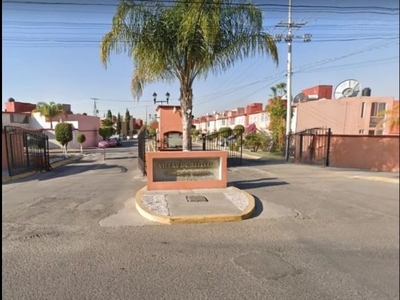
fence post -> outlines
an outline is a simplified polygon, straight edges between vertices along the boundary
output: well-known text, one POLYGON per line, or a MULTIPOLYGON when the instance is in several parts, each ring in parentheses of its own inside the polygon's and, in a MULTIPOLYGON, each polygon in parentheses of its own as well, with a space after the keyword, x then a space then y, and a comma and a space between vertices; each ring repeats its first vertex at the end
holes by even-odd
POLYGON ((203 132, 202 137, 202 150, 205 151, 206 149, 206 136, 203 132))
POLYGON ((290 145, 291 133, 289 133, 286 138, 285 153, 285 161, 288 162, 289 160, 289 153, 290 145))
POLYGON ((107 149, 103 148, 103 159, 106 160, 106 150, 107 149))
POLYGON ((243 161, 242 162, 243 147, 243 133, 244 132, 240 131, 240 165, 242 165, 243 161))
POLYGON ((325 165, 327 167, 329 166, 329 162, 330 148, 331 132, 331 128, 328 128, 327 143, 326 152, 327 150, 326 154, 325 165))

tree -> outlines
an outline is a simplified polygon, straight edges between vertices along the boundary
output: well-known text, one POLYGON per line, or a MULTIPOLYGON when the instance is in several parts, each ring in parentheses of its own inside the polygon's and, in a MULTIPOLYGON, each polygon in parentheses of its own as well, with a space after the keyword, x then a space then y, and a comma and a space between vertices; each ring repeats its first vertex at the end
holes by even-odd
POLYGON ((84 134, 80 133, 78 135, 77 133, 76 139, 77 141, 80 145, 80 149, 81 153, 83 153, 83 149, 82 145, 86 140, 86 138, 84 134))
POLYGON ((113 129, 112 127, 102 126, 99 129, 99 135, 102 136, 103 140, 105 140, 105 139, 110 137, 113 133, 113 129))
POLYGON ((212 1, 207 0, 166 2, 146 0, 142 1, 121 0, 112 21, 112 26, 109 32, 103 36, 100 47, 102 64, 106 67, 112 53, 126 52, 132 59, 134 64, 134 71, 131 83, 132 95, 138 100, 141 96, 145 85, 159 80, 169 82, 178 79, 180 86, 180 94, 179 98, 182 111, 189 112, 182 114, 183 140, 183 151, 190 150, 190 137, 191 121, 193 113, 193 83, 196 78, 202 77, 206 78, 210 71, 216 74, 226 71, 238 61, 256 54, 268 54, 278 65, 278 53, 273 37, 263 31, 263 18, 262 11, 252 3, 234 3, 230 0, 212 1))
POLYGON ((228 138, 231 134, 232 136, 232 129, 228 127, 220 127, 218 131, 221 137, 224 138, 228 138))
POLYGON ((73 140, 73 135, 72 124, 68 123, 58 123, 55 127, 55 137, 58 142, 64 147, 64 154, 67 158, 67 146, 69 142, 73 140))
POLYGON ((128 109, 126 109, 125 118, 126 134, 128 136, 129 136, 130 130, 130 113, 128 109))
POLYGON ((378 113, 378 116, 381 116, 385 118, 382 121, 378 123, 375 130, 381 130, 385 124, 386 125, 388 126, 390 130, 399 131, 400 127, 399 102, 392 107, 392 109, 384 111, 378 113))
POLYGON ((118 113, 117 117, 116 132, 119 136, 121 133, 121 129, 122 121, 120 113, 118 113))
POLYGON ((50 122, 50 128, 53 129, 53 124, 52 119, 64 113, 63 105, 58 103, 52 102, 47 103, 43 102, 39 102, 36 106, 36 108, 32 111, 35 112, 39 112, 41 116, 45 116, 46 122, 50 122))
POLYGON ((111 110, 110 109, 107 111, 106 118, 112 120, 113 119, 112 116, 113 118, 111 110))
POLYGON ((113 123, 111 119, 105 118, 107 119, 104 119, 100 122, 102 122, 102 126, 105 127, 112 127, 113 125, 113 123))
POLYGON ((266 111, 269 115, 270 122, 269 125, 269 129, 271 133, 273 141, 273 152, 279 152, 283 151, 285 142, 286 118, 286 102, 282 100, 282 96, 286 94, 286 83, 281 83, 271 88, 272 94, 272 98, 269 99, 266 107, 266 111))
POLYGON ((233 129, 233 132, 238 133, 243 133, 245 131, 245 127, 243 125, 237 124, 239 125, 235 125, 233 129))

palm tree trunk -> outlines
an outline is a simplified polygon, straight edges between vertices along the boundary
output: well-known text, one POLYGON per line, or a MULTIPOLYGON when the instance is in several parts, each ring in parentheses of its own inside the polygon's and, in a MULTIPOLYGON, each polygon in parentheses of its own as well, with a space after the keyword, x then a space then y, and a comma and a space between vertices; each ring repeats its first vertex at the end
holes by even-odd
POLYGON ((50 119, 50 129, 53 130, 53 126, 52 119, 50 119))
POLYGON ((182 146, 183 151, 191 151, 191 142, 190 137, 191 127, 192 111, 192 107, 193 93, 191 87, 184 87, 184 86, 180 88, 180 101, 181 105, 182 123, 182 133, 183 137, 182 146))

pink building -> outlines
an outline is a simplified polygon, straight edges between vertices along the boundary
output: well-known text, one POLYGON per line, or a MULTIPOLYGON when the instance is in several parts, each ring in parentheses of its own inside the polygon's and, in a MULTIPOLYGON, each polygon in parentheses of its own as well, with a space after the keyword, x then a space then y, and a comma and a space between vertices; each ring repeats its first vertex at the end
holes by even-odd
MULTIPOLYGON (((6 112, 3 112, 2 117, 3 126, 8 125, 17 126, 36 130, 40 130, 46 133, 49 137, 50 147, 59 147, 54 137, 54 131, 55 130, 51 130, 50 122, 45 119, 45 117, 40 115, 40 113, 31 113, 36 108, 36 104, 20 102, 15 101, 14 99, 10 98, 6 103, 6 112)), ((63 108, 65 113, 52 119, 53 129, 54 129, 56 124, 60 122, 72 123, 74 130, 74 137, 79 133, 85 134, 86 140, 83 144, 83 147, 96 147, 98 143, 102 138, 99 134, 100 118, 93 116, 89 116, 85 114, 72 114, 71 107, 69 104, 63 104, 63 108)), ((75 139, 70 142, 69 148, 77 148, 80 146, 75 139)))
POLYGON ((381 115, 383 111, 392 109, 396 102, 393 97, 378 97, 362 96, 360 97, 354 97, 335 99, 322 99, 314 101, 310 101, 296 104, 295 127, 295 131, 298 132, 308 128, 319 127, 327 127, 331 128, 333 134, 340 134, 383 135, 396 133, 392 129, 385 126, 381 129, 375 127, 386 117, 381 115))

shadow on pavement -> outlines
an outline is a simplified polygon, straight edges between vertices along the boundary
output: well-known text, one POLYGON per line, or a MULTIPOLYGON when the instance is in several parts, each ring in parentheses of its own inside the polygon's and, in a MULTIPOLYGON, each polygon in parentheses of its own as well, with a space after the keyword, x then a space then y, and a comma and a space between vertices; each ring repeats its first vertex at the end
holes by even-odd
POLYGON ((49 180, 57 178, 80 174, 88 171, 95 170, 107 170, 118 169, 117 173, 114 171, 112 175, 116 175, 127 172, 127 169, 125 167, 118 165, 93 164, 87 165, 73 165, 65 164, 67 165, 60 166, 50 171, 40 173, 36 173, 23 178, 18 179, 14 179, 6 182, 3 182, 2 185, 25 182, 34 181, 42 181, 49 180))
POLYGON ((136 159, 139 157, 135 156, 122 156, 124 157, 118 156, 119 157, 107 156, 106 154, 106 158, 107 162, 109 160, 114 160, 129 159, 136 159))
POLYGON ((238 167, 238 168, 242 167, 251 166, 272 165, 281 164, 286 164, 287 162, 282 157, 282 160, 278 159, 274 159, 262 158, 258 159, 248 158, 242 158, 242 164, 240 165, 230 166, 230 168, 234 168, 238 167))
POLYGON ((258 179, 244 180, 230 181, 227 186, 233 186, 240 189, 244 190, 249 189, 253 189, 265 187, 274 186, 287 185, 288 183, 284 181, 272 181, 270 180, 275 180, 278 178, 262 178, 258 179))
POLYGON ((261 200, 257 197, 253 195, 255 202, 255 209, 250 219, 255 218, 259 216, 260 216, 263 211, 263 205, 261 200))

